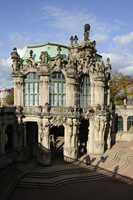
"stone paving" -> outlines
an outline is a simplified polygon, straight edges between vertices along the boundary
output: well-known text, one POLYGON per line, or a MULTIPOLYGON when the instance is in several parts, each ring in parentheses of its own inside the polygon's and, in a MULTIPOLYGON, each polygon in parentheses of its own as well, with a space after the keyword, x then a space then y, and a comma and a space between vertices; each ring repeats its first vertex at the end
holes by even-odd
POLYGON ((123 200, 128 199, 128 200, 133 199, 133 186, 119 181, 113 178, 102 173, 98 173, 94 168, 90 167, 86 168, 72 164, 63 164, 59 163, 61 164, 56 164, 50 167, 46 167, 38 166, 25 175, 17 185, 14 191, 8 200, 27 200, 31 199, 36 200, 48 199, 46 200, 59 199, 57 200, 64 199, 62 200, 69 199, 91 199, 95 200, 100 199, 112 199, 119 199, 123 200))

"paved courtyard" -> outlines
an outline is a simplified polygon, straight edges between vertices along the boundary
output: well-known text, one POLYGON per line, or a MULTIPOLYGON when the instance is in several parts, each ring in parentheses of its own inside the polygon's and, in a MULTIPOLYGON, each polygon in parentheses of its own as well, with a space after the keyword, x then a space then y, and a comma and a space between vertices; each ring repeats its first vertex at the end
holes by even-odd
POLYGON ((38 165, 28 172, 18 183, 14 191, 9 196, 9 200, 45 200, 43 199, 49 200, 56 199, 60 200, 61 199, 65 200, 76 199, 78 200, 83 199, 88 199, 95 200, 102 199, 100 200, 109 199, 113 200, 115 199, 128 200, 133 199, 133 186, 119 181, 106 175, 97 172, 93 169, 88 169, 77 165, 71 164, 67 164, 59 163, 49 167, 43 167, 38 165))

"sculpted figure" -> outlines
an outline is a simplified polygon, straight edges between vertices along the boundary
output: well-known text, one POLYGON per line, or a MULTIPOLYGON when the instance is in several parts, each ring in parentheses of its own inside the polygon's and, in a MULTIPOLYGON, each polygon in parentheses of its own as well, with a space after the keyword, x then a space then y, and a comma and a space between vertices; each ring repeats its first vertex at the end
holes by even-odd
POLYGON ((90 25, 89 24, 85 24, 84 29, 84 41, 88 41, 89 40, 90 30, 90 25))
POLYGON ((40 56, 41 64, 47 64, 48 62, 48 53, 45 51, 46 52, 42 51, 40 56))
POLYGON ((20 60, 21 60, 19 55, 17 51, 17 47, 16 49, 15 47, 11 53, 12 65, 13 71, 16 71, 20 69, 20 60))

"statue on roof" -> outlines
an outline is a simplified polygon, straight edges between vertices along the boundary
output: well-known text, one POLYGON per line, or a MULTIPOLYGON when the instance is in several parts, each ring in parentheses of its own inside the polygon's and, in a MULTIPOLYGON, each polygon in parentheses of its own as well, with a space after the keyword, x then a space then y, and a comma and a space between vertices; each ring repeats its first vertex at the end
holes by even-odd
POLYGON ((89 24, 85 24, 84 29, 84 41, 88 41, 89 40, 90 30, 90 25, 89 24))
POLYGON ((13 48, 13 51, 11 53, 12 65, 13 71, 18 71, 20 68, 21 60, 19 55, 17 51, 17 48, 13 48))
POLYGON ((40 64, 48 64, 48 55, 47 51, 42 51, 40 55, 40 64))

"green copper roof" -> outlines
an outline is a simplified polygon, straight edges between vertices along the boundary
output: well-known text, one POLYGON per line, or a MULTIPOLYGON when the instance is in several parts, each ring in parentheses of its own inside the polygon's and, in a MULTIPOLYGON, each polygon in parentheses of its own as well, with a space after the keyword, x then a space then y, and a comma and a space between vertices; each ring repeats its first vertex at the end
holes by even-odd
POLYGON ((65 46, 58 44, 49 43, 41 45, 29 46, 27 47, 23 57, 24 60, 28 59, 30 55, 30 50, 33 50, 33 57, 35 60, 35 62, 39 62, 40 60, 39 58, 42 51, 47 51, 49 56, 52 58, 53 57, 57 56, 58 53, 57 48, 59 45, 61 48, 61 54, 67 56, 68 56, 69 52, 69 48, 66 46, 65 46))

